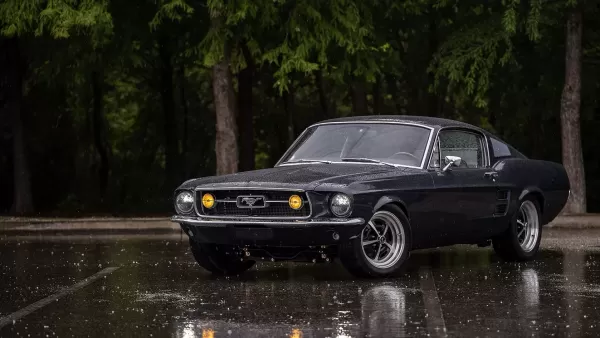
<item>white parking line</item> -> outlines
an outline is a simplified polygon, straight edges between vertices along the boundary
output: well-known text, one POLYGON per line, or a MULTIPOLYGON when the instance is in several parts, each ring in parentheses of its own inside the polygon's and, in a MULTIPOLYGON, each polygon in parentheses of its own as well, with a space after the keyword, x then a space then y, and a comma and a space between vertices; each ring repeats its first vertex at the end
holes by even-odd
POLYGON ((0 318, 0 329, 7 325, 12 323, 45 306, 50 304, 55 301, 86 286, 118 269, 118 267, 108 267, 89 277, 69 287, 64 288, 60 291, 25 307, 7 316, 0 318))
POLYGON ((427 314, 426 321, 429 334, 433 337, 447 337, 447 333, 440 302, 437 290, 433 276, 429 268, 423 268, 419 271, 420 279, 420 286, 422 291, 424 303, 427 314))

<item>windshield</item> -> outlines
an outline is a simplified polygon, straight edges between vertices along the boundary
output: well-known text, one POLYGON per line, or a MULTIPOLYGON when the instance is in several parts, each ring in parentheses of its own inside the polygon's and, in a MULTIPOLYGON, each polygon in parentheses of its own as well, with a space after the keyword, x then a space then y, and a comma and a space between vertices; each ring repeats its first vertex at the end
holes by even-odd
POLYGON ((282 159, 282 163, 319 161, 336 162, 379 162, 405 166, 420 167, 424 155, 431 131, 427 128, 413 125, 382 123, 355 123, 347 124, 327 124, 314 127, 308 130, 291 150, 287 156, 282 159))

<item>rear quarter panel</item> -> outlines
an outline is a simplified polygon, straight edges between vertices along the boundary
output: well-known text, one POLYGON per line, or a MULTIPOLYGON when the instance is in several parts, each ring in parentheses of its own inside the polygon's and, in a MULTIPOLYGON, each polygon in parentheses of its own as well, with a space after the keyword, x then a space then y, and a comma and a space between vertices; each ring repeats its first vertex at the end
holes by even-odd
POLYGON ((553 220, 560 212, 565 205, 568 198, 570 186, 567 174, 564 168, 561 164, 547 161, 511 158, 499 161, 494 165, 494 169, 499 173, 498 183, 499 189, 509 189, 511 193, 511 203, 506 217, 510 217, 517 209, 522 198, 529 194, 536 196, 541 196, 542 224, 546 224, 553 220))

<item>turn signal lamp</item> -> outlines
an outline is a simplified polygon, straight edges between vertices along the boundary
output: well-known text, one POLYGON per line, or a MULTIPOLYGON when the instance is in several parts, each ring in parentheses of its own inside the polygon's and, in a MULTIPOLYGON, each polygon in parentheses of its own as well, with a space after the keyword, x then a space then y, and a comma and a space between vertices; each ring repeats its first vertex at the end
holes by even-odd
POLYGON ((291 195, 288 201, 291 209, 297 210, 301 208, 302 208, 303 204, 302 198, 300 196, 296 195, 291 195))
POLYGON ((205 193, 202 197, 202 204, 205 208, 210 209, 214 207, 215 203, 215 199, 213 195, 209 193, 205 193))

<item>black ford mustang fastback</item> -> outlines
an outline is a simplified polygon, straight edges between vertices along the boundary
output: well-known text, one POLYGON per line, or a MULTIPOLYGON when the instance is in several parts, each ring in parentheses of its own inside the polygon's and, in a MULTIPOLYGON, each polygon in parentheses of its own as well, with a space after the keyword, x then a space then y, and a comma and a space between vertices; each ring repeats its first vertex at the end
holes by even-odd
POLYGON ((567 173, 560 164, 530 159, 488 132, 468 124, 439 118, 408 116, 370 116, 335 119, 312 125, 303 132, 274 168, 188 180, 175 190, 175 207, 178 214, 172 218, 189 235, 192 253, 200 266, 216 274, 238 274, 252 267, 256 260, 326 262, 338 257, 348 270, 358 276, 386 276, 399 274, 411 250, 463 243, 484 245, 491 242, 497 254, 504 259, 519 261, 532 259, 538 251, 543 226, 555 218, 565 205, 570 189, 567 173))

